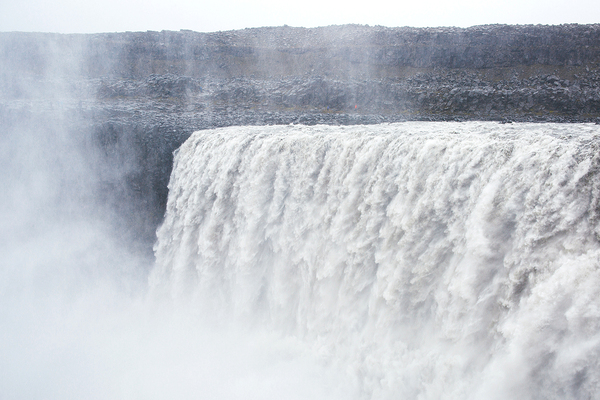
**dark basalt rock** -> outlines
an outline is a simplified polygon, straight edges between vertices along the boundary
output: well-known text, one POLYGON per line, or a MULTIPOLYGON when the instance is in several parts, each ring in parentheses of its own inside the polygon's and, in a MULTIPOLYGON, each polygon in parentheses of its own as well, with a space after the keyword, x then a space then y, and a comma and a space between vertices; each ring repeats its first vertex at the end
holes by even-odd
POLYGON ((72 129, 88 135, 104 164, 120 172, 102 175, 99 189, 106 203, 122 217, 128 230, 144 243, 151 243, 164 211, 173 152, 195 130, 234 125, 283 124, 368 124, 409 120, 494 120, 505 123, 515 121, 600 122, 600 24, 586 25, 536 26, 491 25, 468 28, 393 28, 350 25, 306 29, 289 27, 261 28, 215 33, 179 32, 138 32, 73 35, 34 33, 0 33, 0 116, 4 135, 13 134, 28 116, 53 119, 52 114, 72 115, 72 129))

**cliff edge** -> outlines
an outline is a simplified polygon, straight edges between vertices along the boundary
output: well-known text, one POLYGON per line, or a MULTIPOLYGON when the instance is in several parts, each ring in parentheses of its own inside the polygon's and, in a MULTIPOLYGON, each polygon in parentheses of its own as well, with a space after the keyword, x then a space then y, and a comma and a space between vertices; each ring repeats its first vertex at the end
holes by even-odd
POLYGON ((481 120, 547 122, 600 122, 600 24, 588 25, 534 26, 489 25, 466 28, 395 28, 350 25, 315 28, 272 27, 210 33, 182 31, 108 33, 98 34, 0 33, 0 121, 7 135, 21 130, 25 124, 29 130, 59 126, 88 137, 105 169, 120 173, 102 173, 98 190, 105 202, 125 220, 125 225, 145 243, 151 243, 164 211, 173 152, 194 130, 231 125, 254 124, 356 124, 419 120, 481 120))

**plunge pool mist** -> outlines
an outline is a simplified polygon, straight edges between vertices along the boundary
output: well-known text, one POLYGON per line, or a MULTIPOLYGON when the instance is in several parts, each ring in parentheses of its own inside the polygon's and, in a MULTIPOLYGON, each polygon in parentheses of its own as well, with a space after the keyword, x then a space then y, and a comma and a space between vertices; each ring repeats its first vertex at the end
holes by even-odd
MULTIPOLYGON (((157 233, 154 261, 140 256, 107 229, 105 214, 90 211, 87 180, 96 172, 30 157, 27 146, 16 146, 19 163, 13 163, 4 182, 9 194, 4 201, 3 264, 0 288, 0 398, 49 398, 384 399, 594 399, 600 388, 600 126, 587 124, 407 123, 369 126, 296 126, 234 127, 196 132, 176 153, 165 220, 157 233), (66 201, 60 187, 65 181, 81 183, 66 201)), ((78 146, 70 146, 67 161, 84 160, 78 146)))

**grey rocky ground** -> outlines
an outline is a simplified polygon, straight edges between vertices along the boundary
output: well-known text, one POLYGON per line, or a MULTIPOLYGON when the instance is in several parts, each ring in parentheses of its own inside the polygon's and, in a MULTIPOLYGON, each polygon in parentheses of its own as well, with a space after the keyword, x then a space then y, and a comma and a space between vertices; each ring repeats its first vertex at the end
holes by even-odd
POLYGON ((552 122, 600 122, 600 25, 524 26, 493 25, 468 28, 391 28, 348 25, 309 29, 286 27, 249 29, 217 33, 175 32, 149 32, 82 35, 66 35, 34 33, 0 33, 0 120, 4 137, 22 131, 25 124, 29 130, 59 126, 85 136, 100 156, 99 162, 121 172, 101 173, 99 192, 124 223, 124 232, 138 238, 142 246, 152 242, 164 210, 173 151, 195 130, 234 125, 283 124, 368 124, 409 120, 478 120, 552 122))

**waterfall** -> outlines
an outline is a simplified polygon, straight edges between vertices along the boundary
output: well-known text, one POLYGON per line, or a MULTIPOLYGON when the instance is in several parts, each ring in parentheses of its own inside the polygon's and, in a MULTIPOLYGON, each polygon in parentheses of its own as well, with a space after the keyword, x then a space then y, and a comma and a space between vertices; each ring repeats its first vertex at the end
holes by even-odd
POLYGON ((595 397, 600 390, 600 127, 591 124, 407 123, 368 126, 299 126, 235 127, 195 132, 176 153, 165 219, 155 244, 156 265, 150 277, 151 294, 191 306, 210 316, 268 328, 284 337, 297 337, 334 366, 359 382, 361 397, 377 399, 578 399, 595 397))

